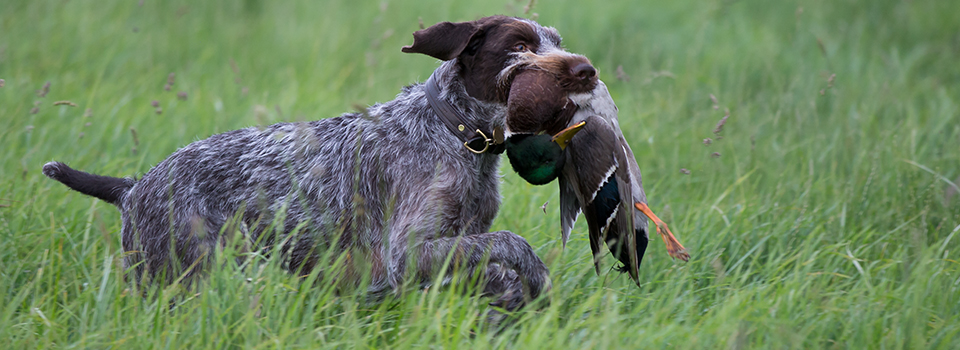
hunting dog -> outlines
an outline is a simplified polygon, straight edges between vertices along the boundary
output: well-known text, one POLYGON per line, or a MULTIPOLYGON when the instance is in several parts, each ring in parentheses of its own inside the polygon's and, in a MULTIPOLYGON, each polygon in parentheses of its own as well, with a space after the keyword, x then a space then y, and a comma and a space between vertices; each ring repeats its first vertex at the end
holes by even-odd
POLYGON ((60 162, 45 163, 42 173, 77 191, 107 201, 121 210, 124 263, 138 283, 167 283, 201 274, 218 248, 238 237, 256 251, 279 246, 285 269, 303 276, 318 268, 322 276, 336 275, 337 283, 354 283, 359 275, 367 278, 367 292, 375 296, 398 290, 405 281, 429 286, 448 260, 452 271, 480 272, 481 293, 499 298, 490 304, 514 310, 550 289, 548 269, 523 237, 508 231, 488 232, 500 205, 498 166, 508 99, 514 73, 529 68, 548 70, 555 74, 569 91, 586 90, 596 84, 596 71, 585 57, 563 51, 557 31, 527 19, 497 16, 461 23, 442 22, 414 33, 414 43, 401 51, 428 55, 443 61, 426 82, 405 87, 394 100, 373 105, 365 111, 317 121, 248 128, 219 134, 187 145, 166 158, 139 179, 107 177, 75 170, 60 162), (344 269, 325 271, 334 261, 322 252, 333 250, 344 263, 344 269))

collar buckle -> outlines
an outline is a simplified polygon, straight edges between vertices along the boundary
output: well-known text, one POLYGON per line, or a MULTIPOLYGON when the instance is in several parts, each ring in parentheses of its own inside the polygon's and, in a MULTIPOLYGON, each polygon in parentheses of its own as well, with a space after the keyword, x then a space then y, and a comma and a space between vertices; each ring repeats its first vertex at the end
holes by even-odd
POLYGON ((475 130, 480 136, 474 138, 463 143, 466 148, 473 153, 477 154, 481 154, 485 152, 489 149, 490 145, 494 140, 490 138, 484 133, 479 129, 475 130), (470 145, 478 142, 484 143, 482 149, 478 150, 470 145))

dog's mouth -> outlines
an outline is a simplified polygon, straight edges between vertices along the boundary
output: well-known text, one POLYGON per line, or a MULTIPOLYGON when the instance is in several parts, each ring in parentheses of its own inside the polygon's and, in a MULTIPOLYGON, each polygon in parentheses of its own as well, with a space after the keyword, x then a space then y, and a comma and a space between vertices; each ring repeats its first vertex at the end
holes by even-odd
POLYGON ((596 86, 598 81, 597 72, 588 59, 584 56, 562 52, 552 52, 545 54, 538 54, 530 52, 517 53, 516 61, 501 71, 497 78, 498 88, 502 100, 508 101, 517 76, 526 71, 533 70, 541 71, 553 75, 556 85, 567 94, 586 93, 592 91, 596 86))

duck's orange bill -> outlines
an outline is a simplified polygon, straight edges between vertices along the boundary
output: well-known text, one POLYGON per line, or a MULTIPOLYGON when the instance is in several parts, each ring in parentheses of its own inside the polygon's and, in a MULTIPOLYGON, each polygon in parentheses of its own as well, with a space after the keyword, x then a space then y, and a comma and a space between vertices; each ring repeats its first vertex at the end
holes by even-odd
POLYGON ((685 261, 688 261, 690 257, 686 250, 678 241, 671 232, 665 223, 655 215, 645 203, 636 202, 635 205, 636 209, 641 211, 653 221, 657 228, 657 232, 662 238, 666 246, 668 254, 672 257, 685 261))

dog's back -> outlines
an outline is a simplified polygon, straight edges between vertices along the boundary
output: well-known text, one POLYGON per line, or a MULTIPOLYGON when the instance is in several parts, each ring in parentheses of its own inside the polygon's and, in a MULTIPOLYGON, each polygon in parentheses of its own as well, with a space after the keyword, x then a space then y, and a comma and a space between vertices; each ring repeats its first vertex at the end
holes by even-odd
POLYGON ((436 124, 425 105, 415 106, 420 100, 407 95, 423 94, 419 86, 405 89, 396 100, 370 107, 369 111, 312 122, 275 124, 264 128, 251 127, 219 134, 187 145, 165 159, 138 180, 88 174, 55 162, 45 164, 44 173, 73 189, 117 205, 123 216, 122 240, 126 256, 124 265, 135 268, 137 277, 164 272, 168 280, 196 270, 189 267, 212 255, 216 245, 231 237, 220 236, 224 226, 246 236, 242 239, 258 247, 269 247, 301 224, 300 235, 284 247, 287 269, 307 273, 315 267, 318 247, 362 251, 356 253, 373 257, 372 283, 384 284, 382 235, 390 231, 385 225, 408 225, 403 231, 485 233, 498 209, 497 156, 464 157, 456 151, 457 140, 449 135, 439 135, 428 126, 436 124), (385 213, 399 214, 396 220, 385 220, 385 213), (473 173, 478 176, 463 177, 457 174, 473 173))

